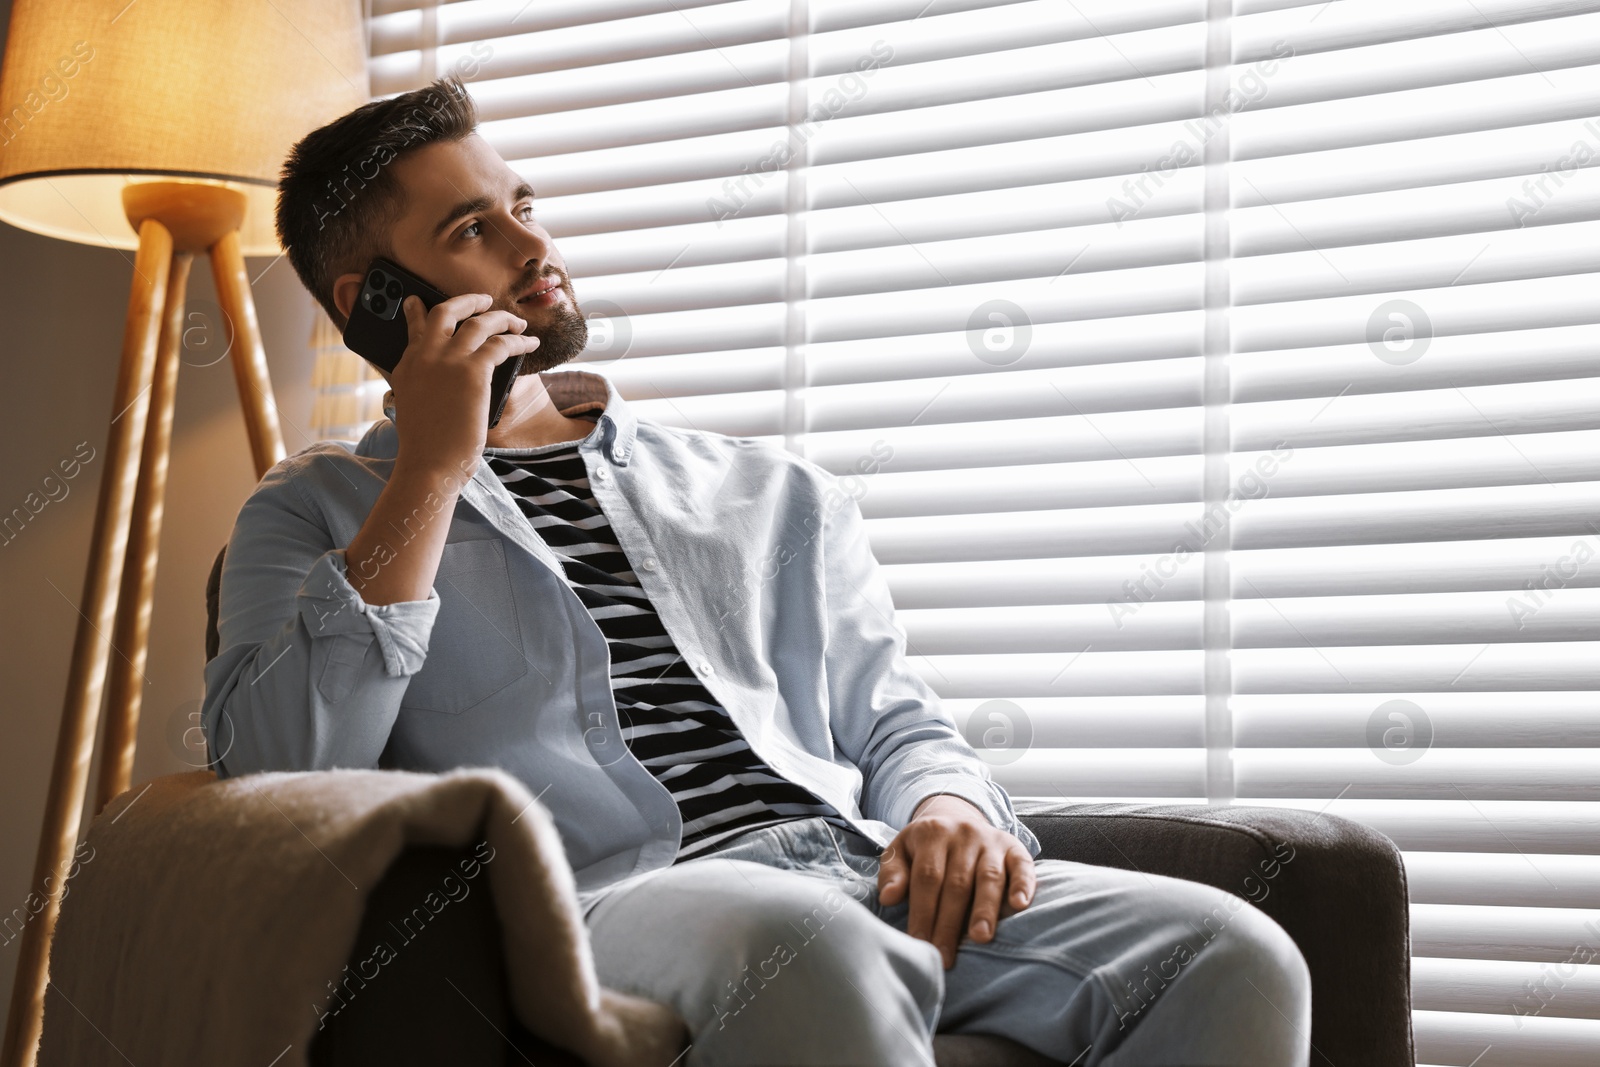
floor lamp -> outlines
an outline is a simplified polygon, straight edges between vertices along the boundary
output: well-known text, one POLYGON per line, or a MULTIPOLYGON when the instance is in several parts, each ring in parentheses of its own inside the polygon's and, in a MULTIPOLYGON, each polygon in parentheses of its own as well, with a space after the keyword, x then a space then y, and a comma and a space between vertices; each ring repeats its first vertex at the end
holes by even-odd
POLYGON ((75 643, 31 889, 43 903, 23 928, 0 1067, 31 1067, 35 1060, 47 989, 49 948, 84 811, 108 666, 111 675, 94 812, 129 785, 134 755, 171 431, 187 279, 194 254, 209 254, 220 305, 234 326, 232 361, 257 477, 285 455, 243 257, 280 255, 273 225, 278 171, 295 140, 369 99, 361 0, 231 0, 226 4, 131 3, 127 0, 14 0, 0 77, 0 218, 17 227, 66 240, 134 252, 133 276, 75 643))

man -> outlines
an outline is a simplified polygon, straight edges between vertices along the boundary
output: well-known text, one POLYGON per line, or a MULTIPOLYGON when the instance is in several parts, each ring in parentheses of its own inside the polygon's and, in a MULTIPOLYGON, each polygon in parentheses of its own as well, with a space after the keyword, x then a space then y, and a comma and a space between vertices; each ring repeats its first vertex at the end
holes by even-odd
POLYGON ((407 301, 408 349, 388 379, 385 415, 357 445, 322 441, 275 465, 242 508, 225 559, 217 657, 207 666, 203 720, 219 775, 279 769, 500 767, 523 781, 551 813, 571 862, 602 982, 673 1006, 690 1026, 689 1064, 929 1064, 933 1031, 1001 1033, 1061 1061, 1087 1065, 1306 1064, 1310 990, 1305 963, 1283 930, 1240 898, 1189 882, 1049 859, 927 685, 913 672, 855 498, 818 465, 762 442, 666 427, 636 416, 604 377, 554 369, 582 353, 588 334, 564 261, 533 213, 534 193, 477 133, 472 100, 455 79, 368 105, 305 137, 284 166, 277 227, 295 270, 338 325, 346 323, 372 257, 382 253, 452 296, 428 312, 407 301), (498 425, 486 430, 492 368, 519 352, 527 358, 498 425))

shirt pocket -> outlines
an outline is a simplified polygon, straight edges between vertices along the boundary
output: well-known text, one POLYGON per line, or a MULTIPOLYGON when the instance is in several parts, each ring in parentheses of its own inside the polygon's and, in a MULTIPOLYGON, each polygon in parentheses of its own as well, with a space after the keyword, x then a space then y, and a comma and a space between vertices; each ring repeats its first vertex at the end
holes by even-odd
POLYGON ((467 711, 523 677, 529 669, 503 545, 498 539, 482 539, 445 544, 434 583, 440 602, 423 666, 411 679, 399 709, 454 714, 467 711))

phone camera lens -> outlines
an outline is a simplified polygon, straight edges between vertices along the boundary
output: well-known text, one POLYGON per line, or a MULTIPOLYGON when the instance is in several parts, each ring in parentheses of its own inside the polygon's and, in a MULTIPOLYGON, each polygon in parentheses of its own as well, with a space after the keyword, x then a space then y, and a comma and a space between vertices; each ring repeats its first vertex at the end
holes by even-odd
POLYGON ((385 288, 385 292, 390 299, 399 300, 403 289, 397 280, 390 280, 385 288))
POLYGON ((384 287, 386 276, 381 270, 373 270, 368 279, 368 285, 374 289, 380 289, 384 287))
POLYGON ((381 315, 386 310, 387 302, 384 296, 377 293, 371 294, 370 306, 373 313, 381 315))

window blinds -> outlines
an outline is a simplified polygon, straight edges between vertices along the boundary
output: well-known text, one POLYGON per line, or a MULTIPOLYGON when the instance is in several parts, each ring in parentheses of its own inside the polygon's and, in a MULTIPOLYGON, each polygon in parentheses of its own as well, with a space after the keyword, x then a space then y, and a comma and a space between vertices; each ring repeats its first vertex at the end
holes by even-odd
POLYGON ((864 483, 862 507, 919 669, 1014 796, 1289 805, 1364 820, 1400 844, 1411 884, 1416 1044, 1421 1064, 1588 1065, 1600 1057, 1600 187, 1600 2, 1525 0, 1300 3, 1293 0, 591 0, 583 5, 375 0, 371 24, 373 91, 391 96, 454 69, 469 79, 487 138, 538 190, 537 214, 566 256, 594 341, 582 364, 607 374, 645 415, 673 425, 768 439, 864 483))

